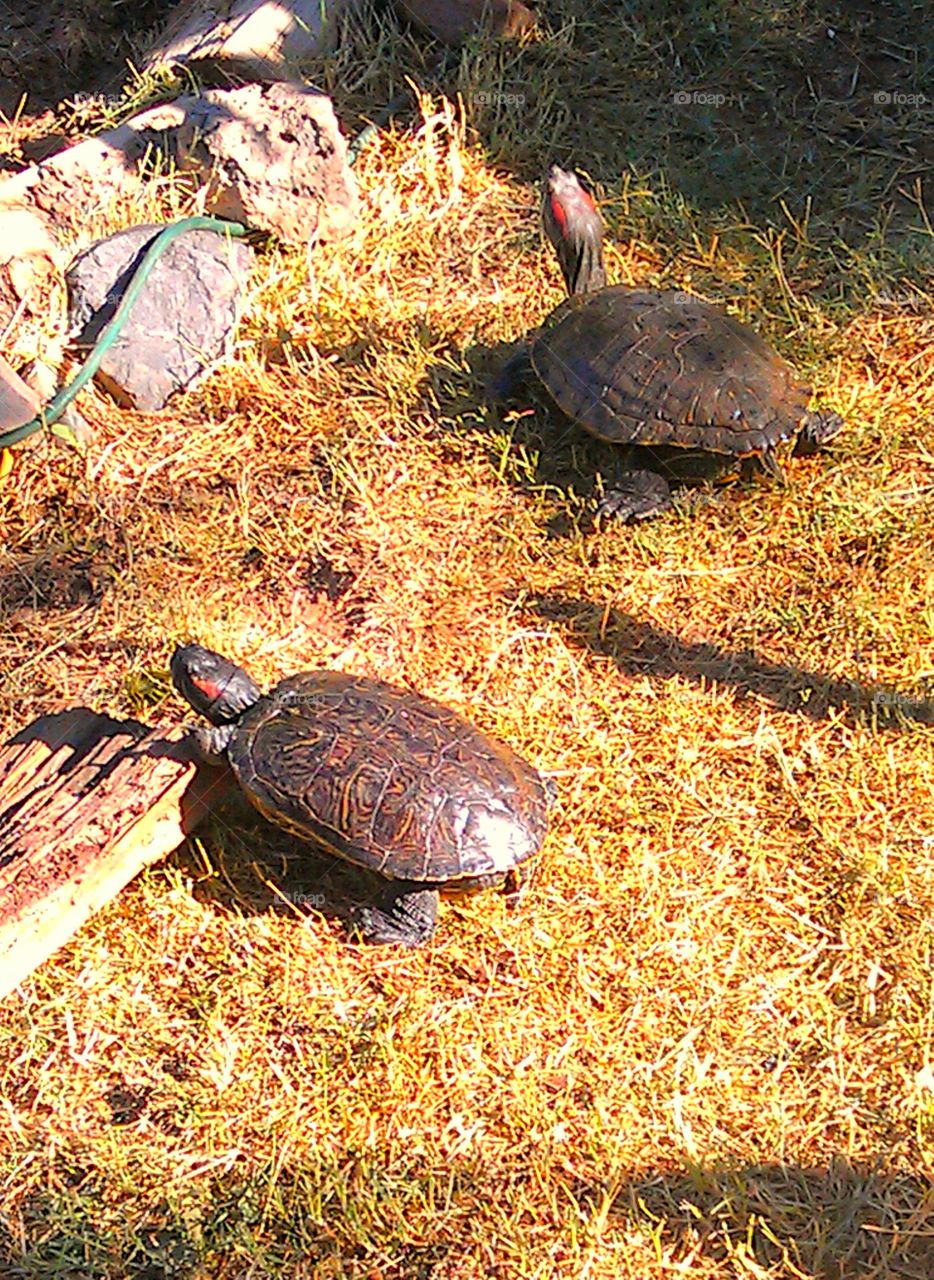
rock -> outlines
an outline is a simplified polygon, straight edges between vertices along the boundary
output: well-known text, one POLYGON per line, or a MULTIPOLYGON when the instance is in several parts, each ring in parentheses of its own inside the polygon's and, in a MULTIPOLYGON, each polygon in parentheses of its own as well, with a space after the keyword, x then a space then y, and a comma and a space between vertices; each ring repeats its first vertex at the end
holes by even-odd
POLYGON ((183 120, 186 107, 194 99, 186 98, 145 110, 116 128, 59 151, 19 172, 0 179, 0 242, 6 243, 8 212, 29 213, 35 218, 34 233, 38 239, 42 225, 57 239, 68 240, 84 228, 91 213, 137 193, 142 183, 138 164, 151 146, 154 138, 175 127, 183 120))
POLYGON ((61 314, 61 269, 62 255, 49 226, 48 220, 35 210, 21 205, 0 206, 0 332, 9 334, 12 329, 21 329, 25 320, 39 320, 47 323, 50 315, 61 314))
MULTIPOLYGON (((50 220, 33 207, 16 205, 0 207, 0 333, 5 334, 4 349, 20 371, 14 376, 5 360, 0 365, 0 425, 0 429, 12 429, 32 419, 57 389, 56 366, 61 362, 65 293, 63 270, 66 257, 52 233, 50 220), (19 417, 17 422, 9 421, 10 415, 19 417)), ((73 405, 58 419, 71 429, 74 438, 86 442, 90 434, 73 405)))
MULTIPOLYGON (((53 367, 40 360, 34 360, 19 373, 0 355, 0 433, 16 429, 35 418, 57 391, 57 373, 53 367)), ((90 428, 73 404, 66 407, 51 426, 51 439, 60 444, 71 444, 85 450, 93 438, 90 428)))
POLYGON ((313 89, 285 83, 251 84, 238 89, 207 89, 189 109, 171 141, 178 170, 194 175, 207 186, 206 211, 270 232, 286 243, 305 245, 315 240, 336 240, 350 231, 357 217, 357 186, 346 160, 346 144, 340 132, 329 97, 313 89))
POLYGON ((24 424, 37 415, 40 405, 39 397, 32 389, 16 372, 1 355, 0 357, 0 432, 8 431, 24 424))
MULTIPOLYGON (((9 209, 34 216, 33 235, 45 227, 65 241, 84 226, 91 211, 135 196, 145 181, 144 157, 155 149, 182 160, 192 178, 210 183, 210 208, 282 237, 286 242, 306 244, 311 237, 335 240, 351 229, 357 214, 357 189, 330 100, 316 90, 284 84, 253 84, 233 91, 215 90, 151 107, 118 126, 0 181, 0 215, 9 209), (198 129, 207 129, 209 136, 199 140, 198 129)), ((7 243, 5 224, 0 244, 7 243)))
MULTIPOLYGON (((146 410, 160 410, 173 393, 191 386, 226 354, 239 317, 241 299, 252 261, 252 250, 244 243, 205 229, 179 235, 158 259, 117 340, 104 357, 96 377, 120 402, 146 410)), ((103 239, 79 255, 66 271, 71 337, 81 344, 91 346, 118 306, 133 271, 161 226, 138 226, 103 239)))
POLYGON ((252 78, 283 78, 285 64, 320 54, 332 41, 338 19, 342 13, 358 7, 358 0, 284 0, 186 0, 177 5, 167 27, 146 55, 142 70, 152 70, 162 65, 197 64, 202 82, 204 68, 252 78))
POLYGON ((399 8, 421 28, 445 44, 458 45, 472 32, 485 28, 500 36, 515 37, 530 31, 535 27, 536 19, 531 10, 517 0, 397 0, 399 8))

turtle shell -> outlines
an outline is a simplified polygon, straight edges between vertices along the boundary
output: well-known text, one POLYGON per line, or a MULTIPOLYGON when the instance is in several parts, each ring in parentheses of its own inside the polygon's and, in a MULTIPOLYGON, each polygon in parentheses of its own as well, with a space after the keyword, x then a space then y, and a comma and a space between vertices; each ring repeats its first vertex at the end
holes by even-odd
POLYGON ((266 818, 297 836, 319 842, 336 855, 392 878, 436 884, 500 879, 539 850, 547 825, 547 799, 544 783, 531 765, 439 703, 375 680, 322 670, 289 677, 241 715, 227 755, 245 795, 266 818))
POLYGON ((623 285, 573 296, 557 308, 533 340, 530 353, 534 371, 560 408, 593 435, 608 442, 657 446, 671 445, 736 456, 764 454, 797 434, 807 414, 810 389, 757 333, 715 306, 678 291, 635 290, 623 285))

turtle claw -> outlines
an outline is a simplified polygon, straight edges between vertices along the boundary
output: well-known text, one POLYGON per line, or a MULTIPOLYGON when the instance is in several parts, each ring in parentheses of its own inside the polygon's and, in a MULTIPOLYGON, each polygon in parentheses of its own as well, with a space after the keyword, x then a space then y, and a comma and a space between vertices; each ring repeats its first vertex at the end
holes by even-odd
POLYGON ((234 736, 234 726, 228 724, 220 726, 212 725, 200 725, 191 727, 196 753, 201 763, 214 767, 221 767, 227 763, 227 750, 234 736))
POLYGON ((634 470, 625 474, 614 488, 607 491, 598 504, 596 514, 598 520, 620 520, 628 523, 650 518, 670 510, 672 506, 672 497, 668 483, 663 477, 654 472, 646 470, 634 470))
POLYGON ((768 450, 761 454, 742 459, 740 471, 743 478, 748 478, 757 471, 761 471, 780 484, 785 484, 785 477, 783 469, 772 451, 768 450))
POLYGON ((554 778, 539 773, 539 776, 545 796, 546 806, 549 811, 555 807, 559 798, 559 788, 554 778))
POLYGON ((354 914, 354 924, 363 941, 371 945, 402 945, 413 948, 423 945, 433 935, 437 923, 439 896, 437 890, 413 886, 405 882, 391 884, 381 895, 376 902, 358 907, 354 914))
POLYGON ((815 412, 808 415, 796 439, 793 451, 794 456, 812 456, 833 440, 845 426, 845 421, 839 414, 830 412, 815 412))
POLYGON ((533 879, 534 869, 524 873, 520 868, 512 868, 503 881, 501 890, 507 909, 511 911, 522 905, 528 895, 533 879))

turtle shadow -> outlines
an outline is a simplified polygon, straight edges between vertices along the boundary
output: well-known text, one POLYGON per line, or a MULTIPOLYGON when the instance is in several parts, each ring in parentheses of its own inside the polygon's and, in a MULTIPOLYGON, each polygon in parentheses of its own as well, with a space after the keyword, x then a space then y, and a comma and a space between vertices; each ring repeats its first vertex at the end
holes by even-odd
POLYGON ((741 699, 764 698, 776 708, 814 720, 845 719, 880 731, 907 732, 915 726, 934 724, 934 700, 913 697, 899 691, 853 679, 842 680, 794 665, 770 662, 751 650, 731 650, 714 643, 685 641, 666 629, 588 599, 545 594, 524 598, 523 607, 542 620, 558 625, 572 646, 611 658, 619 670, 627 676, 647 675, 656 680, 687 678, 706 685, 712 682, 732 687, 741 699))
POLYGON ((71 754, 59 771, 65 773, 78 767, 103 738, 126 737, 133 731, 139 739, 147 732, 145 725, 122 721, 100 714, 85 706, 78 706, 37 718, 21 728, 8 741, 8 745, 20 745, 40 741, 54 751, 71 747, 71 754))
POLYGON ((340 925, 346 937, 353 932, 356 908, 374 900, 386 882, 381 876, 338 858, 319 845, 291 835, 262 818, 232 784, 199 829, 197 850, 189 840, 173 853, 173 862, 192 880, 194 899, 227 913, 246 915, 277 914, 301 923, 321 918, 340 925))

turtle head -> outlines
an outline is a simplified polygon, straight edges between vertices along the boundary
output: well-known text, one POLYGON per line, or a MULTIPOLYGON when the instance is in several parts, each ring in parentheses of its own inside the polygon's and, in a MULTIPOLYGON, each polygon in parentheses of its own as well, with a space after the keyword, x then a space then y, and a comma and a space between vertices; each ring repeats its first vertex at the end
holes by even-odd
POLYGON ((258 701, 262 695, 261 690, 244 670, 221 655, 197 644, 190 644, 176 648, 170 663, 172 680, 176 689, 196 711, 218 727, 236 721, 244 711, 258 701))
POLYGON ((543 217, 545 231, 557 254, 568 291, 571 295, 602 289, 607 283, 603 260, 603 223, 592 198, 582 185, 574 172, 561 169, 557 164, 551 164, 544 183, 543 217))

